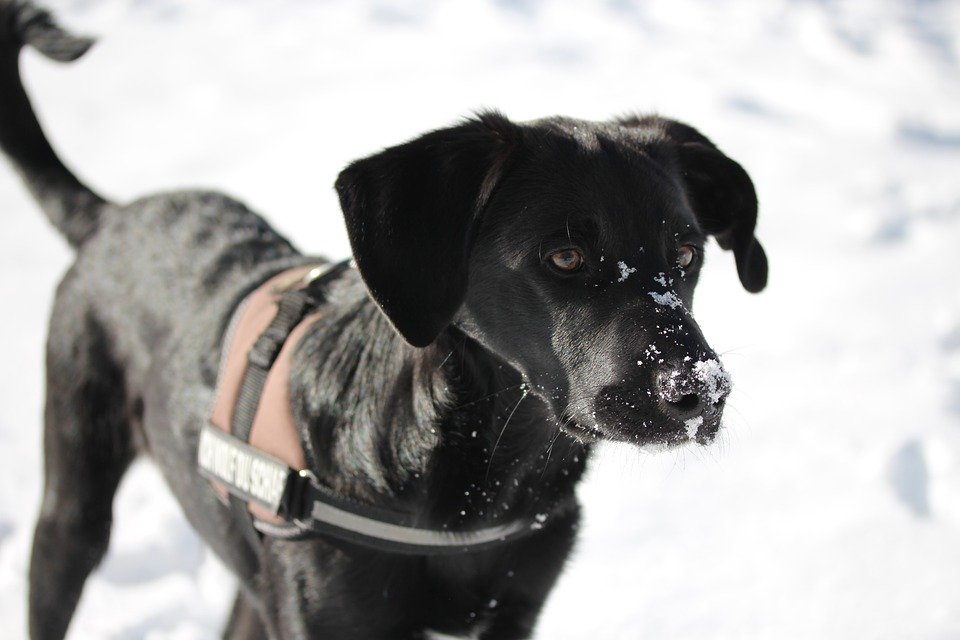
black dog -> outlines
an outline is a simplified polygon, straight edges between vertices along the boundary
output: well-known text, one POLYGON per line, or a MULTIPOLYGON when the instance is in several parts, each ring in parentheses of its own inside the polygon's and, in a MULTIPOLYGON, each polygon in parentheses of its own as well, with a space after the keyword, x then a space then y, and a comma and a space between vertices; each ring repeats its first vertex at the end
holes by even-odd
POLYGON ((154 458, 190 521, 240 580, 241 588, 226 635, 235 638, 428 638, 432 631, 490 638, 526 638, 574 542, 578 518, 574 489, 597 438, 660 446, 711 441, 719 425, 729 381, 689 312, 708 234, 733 251, 744 288, 757 292, 766 285, 767 259, 754 236, 757 208, 754 188, 744 170, 688 125, 654 116, 599 123, 553 118, 520 125, 492 112, 356 161, 335 182, 357 264, 327 285, 325 312, 298 345, 290 378, 292 409, 316 477, 341 495, 365 504, 407 509, 438 528, 463 530, 535 513, 539 526, 528 537, 478 552, 443 556, 396 555, 321 537, 290 541, 267 535, 259 546, 249 542, 238 519, 196 470, 197 433, 208 417, 225 325, 244 294, 278 271, 309 261, 244 205, 216 193, 181 192, 153 196, 122 206, 105 201, 79 182, 59 161, 38 125, 19 78, 18 55, 23 42, 60 61, 76 59, 92 44, 59 30, 47 14, 22 1, 0 0, 0 143, 53 223, 78 253, 57 291, 48 340, 45 443, 46 483, 30 568, 30 625, 33 638, 63 638, 85 580, 107 550, 114 490, 138 452, 154 458))

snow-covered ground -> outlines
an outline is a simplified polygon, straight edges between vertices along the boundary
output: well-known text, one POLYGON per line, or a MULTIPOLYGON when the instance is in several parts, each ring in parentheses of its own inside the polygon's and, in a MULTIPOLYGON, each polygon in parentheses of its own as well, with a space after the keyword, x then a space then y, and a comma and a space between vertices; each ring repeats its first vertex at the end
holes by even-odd
MULTIPOLYGON (((25 77, 55 145, 89 182, 118 200, 177 185, 213 186, 247 200, 306 250, 342 257, 348 249, 331 185, 338 170, 349 160, 488 106, 519 120, 558 114, 598 119, 634 110, 658 112, 692 122, 750 170, 762 201, 759 235, 771 259, 770 287, 757 297, 740 290, 730 257, 714 250, 697 296, 697 318, 737 382, 719 444, 656 456, 617 446, 602 450, 581 490, 587 516, 580 546, 543 613, 538 638, 960 638, 960 17, 960 4, 937 0, 584 2, 521 0, 397 3, 375 0, 220 2, 213 0, 62 0, 52 3, 67 24, 102 37, 89 56, 69 69, 26 55, 25 77)), ((0 638, 24 637, 27 551, 41 486, 42 347, 52 291, 71 255, 6 167, 0 167, 0 290, 4 315, 0 343, 0 638)), ((109 557, 88 584, 72 628, 72 638, 214 638, 233 594, 232 580, 187 526, 155 470, 143 462, 130 473, 117 500, 117 523, 109 557)))

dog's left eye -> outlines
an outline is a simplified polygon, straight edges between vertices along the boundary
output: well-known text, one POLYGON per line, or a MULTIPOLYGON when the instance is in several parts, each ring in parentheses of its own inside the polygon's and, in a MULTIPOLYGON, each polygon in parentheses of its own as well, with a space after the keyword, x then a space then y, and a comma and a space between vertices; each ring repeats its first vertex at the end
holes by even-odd
POLYGON ((582 254, 579 250, 570 248, 556 251, 548 255, 549 262, 557 269, 563 272, 573 272, 579 269, 583 263, 583 258, 582 254))
POLYGON ((686 244, 680 246, 678 249, 678 263, 682 270, 686 270, 695 264, 698 254, 696 247, 692 245, 686 244))

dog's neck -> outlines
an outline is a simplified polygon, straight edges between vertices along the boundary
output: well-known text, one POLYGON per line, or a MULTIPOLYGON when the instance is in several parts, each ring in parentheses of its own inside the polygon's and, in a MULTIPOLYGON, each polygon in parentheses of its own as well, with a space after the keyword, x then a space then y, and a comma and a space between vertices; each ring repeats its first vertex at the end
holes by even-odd
POLYGON ((531 394, 517 371, 453 327, 445 331, 434 344, 422 350, 411 347, 399 337, 357 282, 349 280, 331 292, 331 303, 298 346, 290 376, 293 413, 302 430, 310 464, 319 478, 344 495, 366 501, 400 503, 452 526, 534 513, 547 513, 554 504, 569 500, 585 466, 588 448, 560 432, 544 403, 531 394))

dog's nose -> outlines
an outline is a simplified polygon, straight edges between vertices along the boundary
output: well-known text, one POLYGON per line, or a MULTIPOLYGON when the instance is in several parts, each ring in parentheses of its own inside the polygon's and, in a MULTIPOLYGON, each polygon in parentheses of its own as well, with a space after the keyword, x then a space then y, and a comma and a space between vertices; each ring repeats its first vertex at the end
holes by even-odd
POLYGON ((719 413, 732 387, 729 376, 717 360, 706 360, 696 362, 661 366, 655 373, 655 388, 662 410, 669 416, 684 422, 698 418, 712 418, 719 413))
POLYGON ((656 372, 656 389, 661 406, 669 416, 682 421, 702 415, 704 402, 698 389, 692 372, 677 367, 663 367, 656 372))

